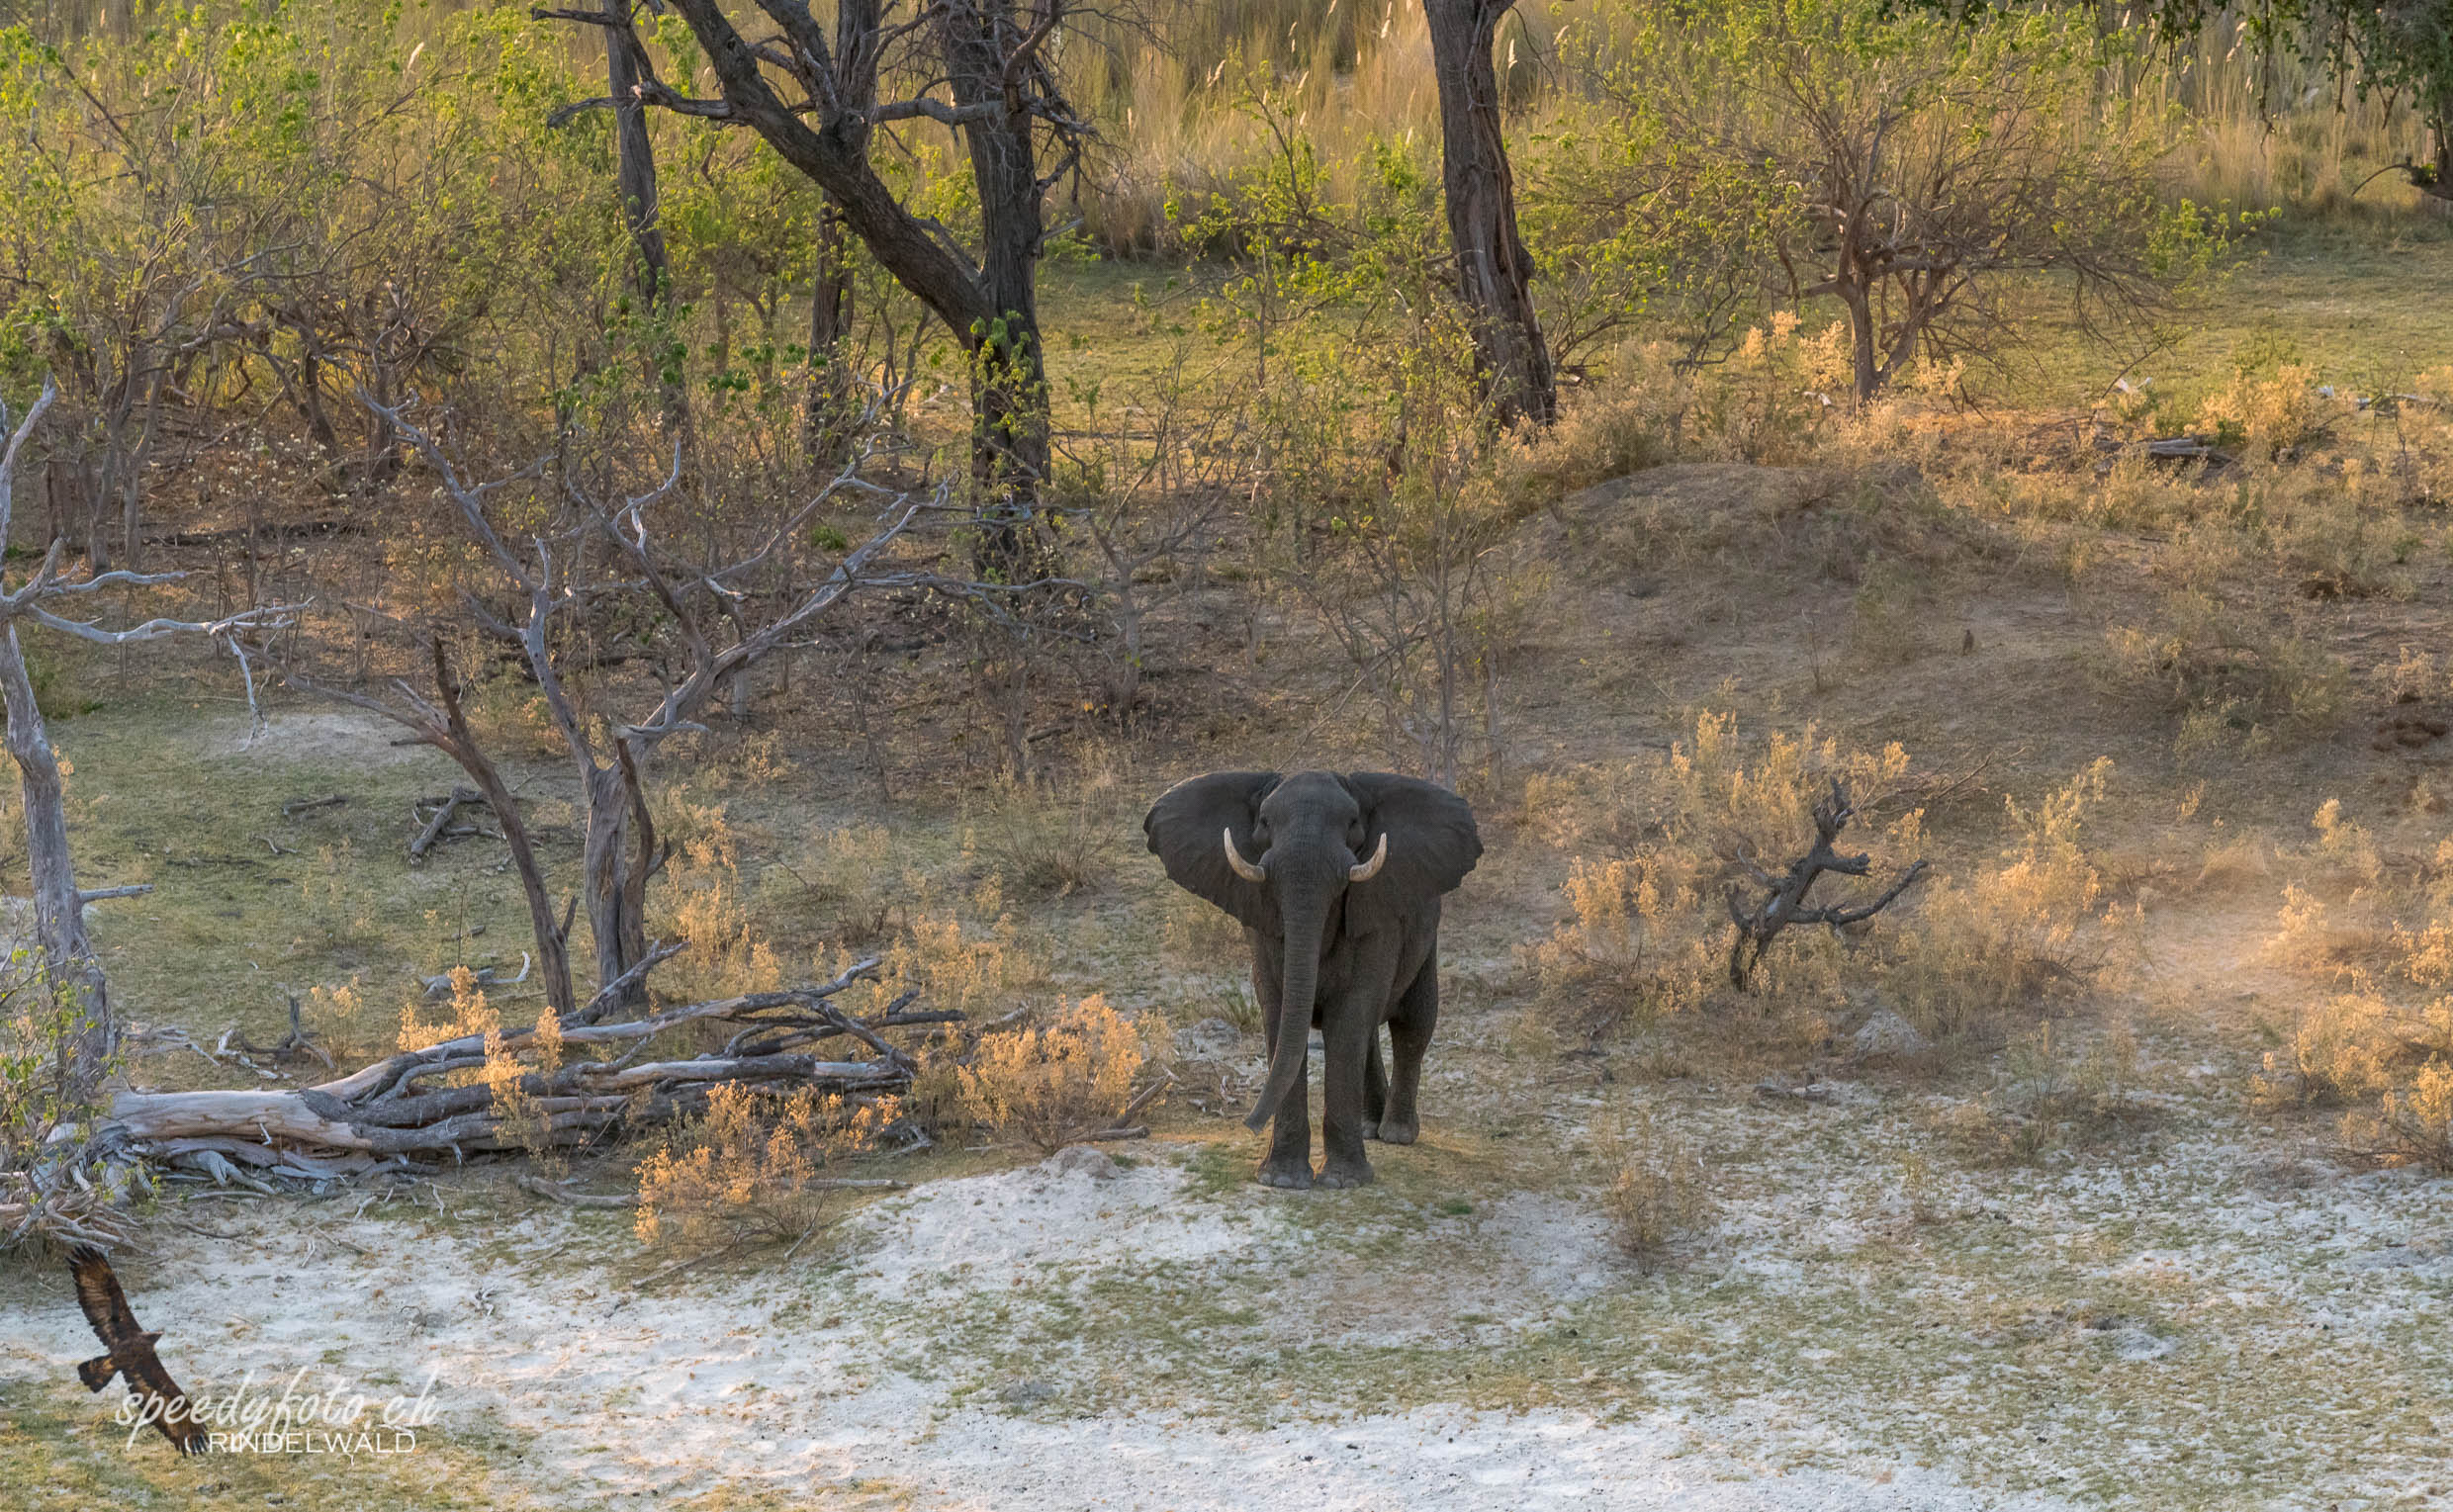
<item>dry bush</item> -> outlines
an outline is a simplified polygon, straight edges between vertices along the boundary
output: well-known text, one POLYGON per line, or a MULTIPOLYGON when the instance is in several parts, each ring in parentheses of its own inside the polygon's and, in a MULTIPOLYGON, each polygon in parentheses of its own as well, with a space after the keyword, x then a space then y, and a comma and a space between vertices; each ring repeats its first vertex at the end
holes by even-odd
MULTIPOLYGON (((931 1134, 960 1122, 965 1115, 960 1073, 967 1061, 979 1023, 1029 1012, 1048 986, 1048 943, 1006 913, 990 924, 966 923, 956 912, 930 907, 924 891, 911 920, 885 948, 872 950, 880 957, 880 969, 837 999, 847 1010, 863 1017, 878 1014, 906 993, 919 992, 931 1009, 950 1009, 967 1015, 969 1025, 921 1031, 907 1047, 918 1067, 904 1109, 915 1126, 931 1134)), ((849 952, 838 957, 837 971, 849 966, 855 957, 849 952)))
POLYGON ((2354 988, 2299 1010, 2277 1048, 2268 1051, 2250 1089, 2253 1104, 2346 1108, 2340 1130, 2345 1153, 2387 1164, 2415 1164, 2453 1174, 2453 998, 2439 997, 2417 1007, 2391 1001, 2364 978, 2356 978, 2354 988))
POLYGON ((1249 944, 1243 925, 1223 910, 1179 888, 1168 887, 1161 891, 1160 945, 1165 958, 1184 968, 1205 971, 1231 970, 1241 975, 1248 963, 1249 944))
POLYGON ((1984 1097, 1955 1106, 1943 1119, 1945 1129, 1980 1158, 2011 1163, 2034 1162, 2075 1146, 2097 1144, 2137 1122, 2141 1112, 2133 1100, 2138 1043, 2129 1025, 2117 1023, 2098 1035, 2081 1055, 2069 1052, 2067 1031, 2057 1032, 2053 1021, 2046 1020, 2011 1043, 1996 1084, 1984 1097))
POLYGON ((653 899, 655 912, 650 932, 657 937, 681 941, 687 948, 665 968, 659 986, 680 996, 702 999, 775 990, 782 985, 784 972, 774 949, 754 921, 740 869, 741 836, 732 828, 724 804, 699 805, 678 800, 668 806, 659 826, 660 836, 676 849, 653 899))
POLYGON ((2393 1164, 2414 1163, 2453 1173, 2453 840, 2440 845, 2432 865, 2416 869, 2380 854, 2372 838, 2330 800, 2317 814, 2318 839, 2304 859, 2329 867, 2335 880, 2352 884, 2343 906, 2353 922, 2337 924, 2326 903, 2296 883, 2287 886, 2277 934, 2268 943, 2268 955, 2309 975, 2344 982, 2344 988, 2298 1007, 2250 1084, 2256 1104, 2343 1108, 2342 1140, 2345 1153, 2393 1164), (2403 885, 2411 874, 2425 880, 2420 888, 2403 885))
POLYGON ((2288 852, 2297 874, 2286 884, 2275 933, 2264 942, 2264 956, 2271 962, 2316 978, 2334 982, 2356 973, 2407 975, 2410 961, 2427 957, 2434 925, 2424 925, 2415 933, 2402 927, 2399 915, 2426 904, 2403 885, 2416 869, 2408 860, 2390 861, 2366 827, 2345 815, 2340 800, 2329 798, 2311 819, 2316 842, 2288 852))
POLYGON ((522 1084, 530 1072, 549 1075, 561 1068, 563 1043, 560 1021, 549 1004, 540 1010, 525 1048, 533 1059, 526 1061, 508 1051, 500 1025, 487 1027, 484 1040, 485 1063, 479 1075, 490 1091, 493 1110, 501 1120, 496 1137, 507 1144, 516 1144, 549 1174, 558 1174, 565 1162, 553 1139, 547 1112, 522 1084))
POLYGON ((761 905, 779 913, 789 909, 813 911, 823 932, 848 948, 863 948, 892 936, 908 900, 925 890, 920 876, 897 863, 893 835, 883 825, 856 824, 821 831, 790 862, 779 862, 761 880, 761 905))
POLYGON ((1066 896, 1095 886, 1111 870, 1121 781, 1114 770, 1102 767, 1080 781, 1004 781, 990 802, 970 816, 965 839, 977 864, 996 876, 1009 895, 1029 899, 1066 896))
POLYGON ((1511 437, 1494 464, 1500 495, 1518 510, 1542 507, 1586 487, 1671 461, 1673 450, 1664 416, 1670 398, 1640 374, 1614 375, 1606 385, 1564 395, 1560 417, 1547 429, 1528 430, 1511 437))
POLYGON ((990 925, 967 924, 951 912, 924 912, 912 920, 902 939, 885 954, 883 975, 872 989, 882 997, 906 985, 921 988, 935 1007, 951 1009, 975 1017, 1005 1010, 1027 991, 1046 984, 1048 964, 1045 941, 1031 934, 1010 914, 1001 914, 990 925))
POLYGON ((2224 388, 2208 398, 2200 412, 2199 422, 2226 444, 2250 444, 2268 458, 2295 451, 2325 433, 2349 405, 2319 392, 2314 367, 2300 362, 2281 362, 2268 373, 2249 368, 2237 369, 2224 388))
POLYGON ((2102 903, 2103 879, 2080 840, 2089 811, 2101 802, 2112 770, 2110 758, 2100 758, 2032 808, 2008 798, 2004 806, 2019 839, 2000 853, 1999 864, 1934 883, 1898 932, 1879 981, 1905 1017, 1936 1043, 1990 1043, 2002 1036, 2010 1017, 2033 1010, 2054 993, 2072 990, 2097 977, 2135 920, 2102 903))
MULTIPOLYGON (((440 1011, 448 1016, 436 1022, 428 1022, 423 998, 417 996, 403 1002, 394 1050, 409 1052, 458 1037, 487 1034, 500 1029, 500 1015, 477 982, 476 972, 463 963, 450 969, 451 996, 440 1011)), ((452 1084, 466 1085, 465 1079, 452 1084)))
POLYGON ((353 976, 347 983, 314 986, 301 1005, 301 1023, 309 1038, 338 1062, 364 1062, 389 1053, 398 1046, 383 1042, 391 1027, 369 1007, 363 976, 353 976))
POLYGON ((2105 654, 2096 667, 2097 681, 2109 691, 2148 691, 2182 716, 2173 747, 2185 758, 2224 751, 2249 756, 2269 749, 2278 731, 2312 733, 2338 719, 2347 702, 2348 674, 2341 661, 2279 618, 2233 596, 2208 590, 2188 589, 2162 596, 2150 623, 2117 625, 2107 632, 2105 654))
POLYGON ((1662 1125, 1650 1112, 1638 1112, 1607 1132, 1602 1143, 1615 1172, 1603 1198, 1615 1243, 1647 1275, 1655 1274, 1676 1252, 1710 1228, 1714 1209, 1712 1174, 1697 1146, 1662 1125))
POLYGON ((900 1113, 894 1099, 851 1103, 804 1088, 781 1095, 721 1083, 712 1089, 704 1113, 676 1124, 636 1171, 640 1188, 635 1229, 641 1242, 696 1254, 749 1243, 802 1242, 828 1217, 831 1194, 824 1175, 873 1145, 900 1113))
POLYGON ((1747 330, 1726 362, 1693 385, 1685 419, 1694 446, 1708 455, 1756 463, 1797 461, 1808 457, 1852 389, 1849 333, 1844 321, 1833 321, 1807 332, 1794 311, 1778 311, 1764 325, 1747 330))
POLYGON ((784 782, 798 769, 785 749, 780 731, 752 731, 735 727, 723 736, 710 731, 684 732, 665 747, 668 757, 689 772, 688 786, 713 793, 737 790, 755 791, 784 782))
POLYGON ((1042 1024, 984 1036, 957 1075, 963 1109, 978 1123, 1001 1135, 1018 1136, 1047 1154, 1111 1126, 1131 1099, 1134 1079, 1155 1053, 1141 1025, 1119 1016, 1099 993, 1061 1007, 1042 1024))
MULTIPOLYGON (((1587 1033, 1685 1015, 1728 994, 1726 885, 1743 877, 1742 856, 1773 869, 1813 842, 1812 805, 1837 777, 1866 806, 1905 775, 1907 756, 1896 744, 1877 754, 1848 751, 1810 724, 1798 735, 1775 733, 1754 754, 1739 738, 1736 716, 1706 711, 1696 717, 1692 741, 1677 743, 1665 756, 1528 778, 1524 804, 1529 821, 1565 849, 1593 845, 1610 853, 1574 855, 1564 897, 1573 916, 1522 955, 1547 995, 1576 1006, 1587 1033)), ((1750 995, 1742 1013, 1712 1015, 1759 1049, 1805 1048, 1824 1037, 1826 1014, 1840 1010, 1841 942, 1824 933, 1799 931, 1765 958, 1760 992, 1750 995)), ((1877 873, 1894 874, 1912 858, 1921 839, 1921 815, 1911 811, 1865 837, 1877 873)))

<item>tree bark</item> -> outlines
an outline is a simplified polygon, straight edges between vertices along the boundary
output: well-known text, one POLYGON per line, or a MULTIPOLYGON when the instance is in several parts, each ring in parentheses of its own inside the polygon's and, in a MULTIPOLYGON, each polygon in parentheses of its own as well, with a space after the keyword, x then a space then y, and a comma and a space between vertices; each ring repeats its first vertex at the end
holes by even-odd
POLYGON ((544 991, 557 1017, 573 1012, 576 1006, 565 926, 557 919, 518 803, 493 761, 477 742, 467 722, 458 684, 439 637, 430 643, 435 679, 453 745, 445 751, 474 780, 496 814, 512 856, 530 915, 544 991))
POLYGON ((830 197, 821 208, 813 276, 809 346, 810 377, 804 414, 804 444, 812 466, 822 472, 839 469, 849 454, 852 394, 849 341, 852 314, 850 247, 842 214, 830 197))
MULTIPOLYGON (((802 57, 830 62, 832 100, 806 112, 779 98, 757 49, 730 22, 719 0, 673 0, 704 51, 723 98, 723 119, 748 125, 786 161, 826 192, 872 257, 963 343, 974 364, 974 469, 982 484, 993 536, 1008 536, 1011 517, 1032 512, 1048 460, 1047 405, 1034 283, 1044 235, 1030 107, 1013 63, 1021 35, 1010 0, 976 0, 943 15, 944 65, 972 164, 981 210, 983 252, 976 267, 901 201, 868 160, 876 78, 885 32, 877 0, 843 0, 831 48, 807 9, 777 2, 765 8, 802 57)), ((662 84, 653 84, 652 100, 705 114, 662 84)))
POLYGON ((1531 261, 1518 232, 1510 167, 1505 149, 1493 50, 1499 20, 1512 8, 1513 0, 1423 0, 1432 44, 1442 123, 1444 195, 1457 268, 1459 295, 1469 314, 1482 381, 1498 421, 1506 425, 1523 418, 1547 426, 1557 414, 1555 375, 1530 293, 1531 261))
MULTIPOLYGON (((630 55, 614 32, 607 31, 607 83, 615 125, 617 186, 634 251, 632 272, 634 287, 650 308, 661 306, 670 288, 670 263, 661 227, 657 173, 646 119, 646 107, 638 94, 638 78, 630 55)), ((627 11, 627 0, 605 0, 608 12, 627 11)))
MULTIPOLYGON (((616 178, 628 234, 633 242, 632 281, 644 313, 652 318, 669 311, 672 292, 670 259, 661 226, 660 194, 652 142, 633 59, 616 31, 606 30, 607 83, 615 125, 616 178)), ((686 391, 667 370, 673 353, 660 349, 654 358, 661 385, 665 422, 670 429, 686 422, 686 391)), ((627 15, 629 0, 604 0, 608 13, 627 15)))
POLYGON ((71 1097, 80 1102, 96 1093, 116 1046, 117 1034, 105 979, 83 928, 83 910, 67 835, 62 774, 25 666, 15 623, 0 631, 0 697, 6 704, 6 746, 18 766, 38 941, 52 993, 73 1000, 81 1023, 62 1051, 71 1097))
POLYGON ((974 478, 980 488, 984 528, 981 565, 991 576, 1019 581, 1038 575, 1029 537, 1038 491, 1050 461, 1048 405, 1036 296, 1036 267, 1044 245, 1042 202, 1030 118, 1005 87, 1006 33, 1013 27, 1010 3, 977 3, 948 23, 946 49, 949 80, 957 107, 993 111, 964 132, 981 209, 982 255, 979 275, 989 316, 967 336, 975 363, 974 478))

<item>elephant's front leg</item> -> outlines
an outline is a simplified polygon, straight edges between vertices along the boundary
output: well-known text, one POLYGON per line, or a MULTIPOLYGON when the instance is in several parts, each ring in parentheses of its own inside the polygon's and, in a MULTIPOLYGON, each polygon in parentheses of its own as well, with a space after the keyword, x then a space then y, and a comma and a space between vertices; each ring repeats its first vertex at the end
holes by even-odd
POLYGON ((1307 1072, 1299 1067, 1290 1094, 1274 1115, 1270 1150, 1259 1169, 1258 1180, 1266 1186, 1305 1190, 1315 1184, 1310 1158, 1311 1136, 1308 1103, 1309 1093, 1307 1072))
POLYGON ((1317 1184, 1331 1188, 1350 1188, 1372 1183, 1376 1176, 1365 1154, 1367 1065, 1375 1057, 1378 1017, 1374 1003, 1344 1002, 1337 1005, 1324 1025, 1323 1162, 1317 1184))

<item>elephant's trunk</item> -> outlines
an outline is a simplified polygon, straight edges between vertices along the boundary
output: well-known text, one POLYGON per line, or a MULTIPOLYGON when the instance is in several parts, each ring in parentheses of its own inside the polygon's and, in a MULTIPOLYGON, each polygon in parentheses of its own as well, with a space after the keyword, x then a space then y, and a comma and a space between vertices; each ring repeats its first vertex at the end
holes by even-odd
POLYGON ((1268 1124, 1301 1082, 1308 1052, 1326 904, 1316 897, 1290 896, 1282 908, 1283 977, 1275 1046, 1266 1086, 1245 1123, 1255 1131, 1268 1124))

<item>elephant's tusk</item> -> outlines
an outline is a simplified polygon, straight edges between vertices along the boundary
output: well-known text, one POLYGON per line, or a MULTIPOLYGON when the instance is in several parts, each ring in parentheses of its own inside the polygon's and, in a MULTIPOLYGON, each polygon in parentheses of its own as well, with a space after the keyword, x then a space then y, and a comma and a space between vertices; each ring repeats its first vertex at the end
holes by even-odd
POLYGON ((1384 831, 1379 838, 1378 845, 1369 860, 1356 864, 1349 868, 1349 881, 1354 882, 1370 881, 1382 868, 1387 858, 1389 846, 1388 834, 1384 831))
POLYGON ((1238 852, 1232 838, 1231 827, 1222 831, 1223 844, 1227 862, 1236 875, 1250 882, 1263 884, 1267 879, 1266 867, 1246 861, 1238 852))

